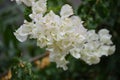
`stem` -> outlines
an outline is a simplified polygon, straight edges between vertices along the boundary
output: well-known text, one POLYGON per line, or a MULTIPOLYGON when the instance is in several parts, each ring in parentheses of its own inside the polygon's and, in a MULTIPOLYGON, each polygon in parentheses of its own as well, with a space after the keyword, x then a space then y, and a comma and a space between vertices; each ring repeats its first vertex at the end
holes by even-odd
POLYGON ((49 56, 49 51, 46 51, 45 53, 32 58, 28 61, 33 62, 35 61, 43 58, 47 56, 49 56))

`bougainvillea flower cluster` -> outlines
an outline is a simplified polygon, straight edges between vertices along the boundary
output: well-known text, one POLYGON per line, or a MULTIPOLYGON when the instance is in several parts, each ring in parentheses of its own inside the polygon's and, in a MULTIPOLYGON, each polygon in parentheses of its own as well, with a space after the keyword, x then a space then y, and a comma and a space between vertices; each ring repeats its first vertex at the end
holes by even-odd
POLYGON ((108 30, 106 29, 102 29, 97 33, 96 34, 95 30, 89 30, 85 28, 84 29, 83 22, 79 16, 74 15, 74 14, 73 10, 71 6, 67 4, 63 5, 59 14, 60 15, 56 15, 52 10, 47 13, 46 14, 47 8, 47 0, 16 0, 16 1, 18 4, 23 3, 27 6, 31 6, 32 10, 32 13, 29 15, 32 20, 33 21, 29 22, 26 20, 25 20, 23 25, 21 25, 19 29, 18 28, 14 34, 19 41, 22 42, 26 41, 28 38, 31 39, 36 39, 37 41, 37 47, 38 45, 41 49, 42 48, 46 47, 46 51, 47 49, 50 53, 49 57, 51 62, 55 62, 57 65, 57 67, 61 67, 65 70, 67 70, 67 64, 70 62, 65 59, 65 57, 69 54, 71 54, 74 58, 83 60, 84 61, 89 65, 99 63, 100 61, 100 57, 104 55, 107 56, 113 54, 115 50, 115 46, 113 44, 111 40, 111 35, 110 35, 108 30))

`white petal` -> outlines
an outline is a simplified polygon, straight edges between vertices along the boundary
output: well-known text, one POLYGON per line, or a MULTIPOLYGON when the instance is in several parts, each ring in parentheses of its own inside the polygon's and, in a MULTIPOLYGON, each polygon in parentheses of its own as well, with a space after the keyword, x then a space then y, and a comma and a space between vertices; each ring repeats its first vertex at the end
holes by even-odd
POLYGON ((81 57, 80 52, 80 50, 76 48, 75 50, 75 48, 70 50, 70 54, 77 59, 79 59, 81 57))
POLYGON ((38 14, 44 14, 45 13, 47 9, 46 0, 39 0, 35 2, 32 2, 32 9, 33 13, 38 14))
POLYGON ((114 53, 115 51, 115 46, 111 46, 109 50, 108 55, 110 55, 114 53))
POLYGON ((97 33, 102 36, 105 34, 109 34, 109 31, 106 29, 102 29, 97 33))
POLYGON ((22 42, 26 41, 28 36, 26 35, 24 35, 24 36, 17 33, 14 33, 14 34, 19 41, 22 42))
POLYGON ((28 6, 31 6, 33 1, 35 0, 22 0, 23 3, 28 6))
POLYGON ((103 29, 98 32, 98 33, 100 37, 100 41, 105 44, 109 44, 107 45, 112 44, 111 37, 113 36, 110 35, 108 30, 107 29, 103 29))
POLYGON ((74 14, 73 11, 72 7, 69 5, 68 4, 64 5, 61 9, 61 10, 60 14, 62 18, 65 18, 70 16, 74 14))

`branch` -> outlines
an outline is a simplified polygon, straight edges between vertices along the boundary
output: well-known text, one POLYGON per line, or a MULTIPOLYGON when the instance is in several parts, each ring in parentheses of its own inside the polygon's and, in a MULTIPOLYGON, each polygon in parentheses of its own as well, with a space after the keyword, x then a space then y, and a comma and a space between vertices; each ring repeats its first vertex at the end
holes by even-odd
POLYGON ((41 54, 37 56, 32 58, 28 61, 33 62, 35 61, 43 58, 49 56, 49 51, 47 51, 43 54, 41 54))

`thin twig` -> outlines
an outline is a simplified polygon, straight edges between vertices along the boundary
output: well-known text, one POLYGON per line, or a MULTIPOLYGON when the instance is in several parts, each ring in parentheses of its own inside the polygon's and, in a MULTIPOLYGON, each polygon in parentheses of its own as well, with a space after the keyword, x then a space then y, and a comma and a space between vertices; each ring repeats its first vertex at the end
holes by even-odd
POLYGON ((41 54, 37 56, 32 58, 28 61, 33 62, 35 61, 43 58, 47 56, 49 56, 49 51, 47 51, 43 54, 41 54))

